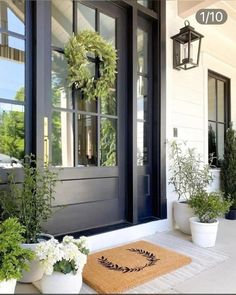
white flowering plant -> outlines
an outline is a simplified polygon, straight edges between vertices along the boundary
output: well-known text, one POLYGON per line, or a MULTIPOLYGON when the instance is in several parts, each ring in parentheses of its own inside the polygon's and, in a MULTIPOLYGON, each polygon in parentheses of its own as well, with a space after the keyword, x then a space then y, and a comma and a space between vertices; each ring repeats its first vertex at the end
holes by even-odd
POLYGON ((51 275, 55 271, 60 272, 65 274, 70 273, 76 274, 77 273, 82 272, 83 268, 87 261, 87 257, 89 250, 86 237, 84 236, 77 240, 70 236, 65 236, 61 243, 56 239, 52 238, 51 240, 44 242, 39 243, 36 248, 36 256, 40 262, 44 269, 44 274, 51 275))

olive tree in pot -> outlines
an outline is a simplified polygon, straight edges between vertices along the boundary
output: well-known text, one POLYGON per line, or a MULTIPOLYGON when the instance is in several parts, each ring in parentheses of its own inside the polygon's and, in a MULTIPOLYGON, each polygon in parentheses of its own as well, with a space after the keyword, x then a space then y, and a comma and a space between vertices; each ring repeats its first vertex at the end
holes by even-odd
POLYGON ((22 271, 28 267, 27 262, 33 258, 34 254, 31 250, 26 249, 22 248, 20 244, 24 241, 23 235, 26 229, 20 224, 16 218, 9 218, 4 221, 0 222, 0 294, 14 294, 16 284, 16 280, 22 276, 22 271))
MULTIPOLYGON (((2 212, 1 216, 3 220, 9 217, 17 217, 20 223, 25 227, 25 231, 23 235, 26 241, 22 245, 23 248, 28 249, 35 250, 37 244, 41 241, 50 239, 52 236, 46 234, 42 234, 42 223, 46 221, 52 214, 52 208, 51 204, 54 197, 55 186, 58 178, 58 174, 52 171, 48 165, 44 165, 40 162, 35 160, 34 155, 26 155, 22 161, 23 181, 18 183, 15 172, 14 170, 8 174, 8 179, 7 183, 8 189, 0 191, 0 204, 2 212)), ((41 279, 43 275, 43 270, 38 261, 34 259, 30 264, 29 271, 24 272, 21 282, 29 283, 41 279)))
POLYGON ((221 171, 221 188, 224 193, 225 197, 230 196, 231 201, 232 199, 232 204, 230 210, 226 215, 227 220, 228 219, 235 220, 236 218, 236 133, 232 126, 232 122, 226 132, 226 136, 224 148, 224 157, 222 162, 221 171))
POLYGON ((230 206, 232 205, 232 200, 224 198, 223 193, 221 192, 214 192, 208 193, 205 191, 200 191, 190 198, 188 204, 193 209, 195 217, 190 217, 190 223, 192 238, 193 242, 197 245, 204 247, 213 247, 215 244, 218 229, 219 221, 217 218, 222 216, 229 211, 230 206))
POLYGON ((210 168, 209 164, 205 164, 201 158, 201 154, 196 153, 196 149, 187 147, 186 142, 178 143, 175 141, 170 141, 170 173, 169 184, 173 184, 174 189, 178 196, 178 201, 174 202, 174 219, 177 225, 182 232, 186 234, 191 234, 189 219, 190 217, 194 216, 193 211, 189 206, 189 199, 198 192, 206 188, 212 181, 212 176, 210 172, 210 168))

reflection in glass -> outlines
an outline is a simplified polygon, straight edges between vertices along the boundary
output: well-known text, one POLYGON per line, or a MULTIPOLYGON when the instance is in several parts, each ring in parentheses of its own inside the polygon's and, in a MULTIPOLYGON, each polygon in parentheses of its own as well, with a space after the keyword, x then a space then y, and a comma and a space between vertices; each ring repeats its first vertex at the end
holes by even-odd
POLYGON ((218 102, 218 121, 223 122, 225 121, 224 114, 224 95, 225 97, 224 92, 224 82, 219 80, 217 82, 217 86, 218 102))
POLYGON ((217 137, 218 143, 218 161, 220 167, 223 159, 224 151, 224 140, 225 128, 224 124, 218 124, 218 139, 217 137))
POLYGON ((148 3, 149 5, 148 0, 137 0, 137 1, 139 4, 144 6, 147 7, 149 6, 148 3))
POLYGON ((113 90, 108 98, 102 98, 100 99, 100 103, 101 113, 103 114, 116 115, 117 111, 117 107, 116 92, 114 91, 113 90))
POLYGON ((137 85, 137 118, 143 120, 147 120, 147 114, 148 110, 147 109, 148 105, 147 100, 148 100, 147 95, 147 78, 141 77, 143 76, 138 76, 137 85))
POLYGON ((91 101, 86 99, 83 94, 80 90, 76 90, 76 96, 78 99, 78 108, 80 111, 84 111, 96 113, 97 109, 97 100, 95 100, 91 101))
POLYGON ((148 68, 148 33, 140 29, 138 29, 137 34, 137 50, 138 54, 137 67, 138 67, 137 71, 143 73, 147 74, 148 68))
POLYGON ((19 34, 24 35, 25 31, 24 20, 24 10, 25 2, 23 1, 9 1, 9 3, 6 2, 8 1, 0 1, 0 27, 9 31, 11 31, 19 34))
POLYGON ((11 104, 0 103, 0 154, 8 155, 8 156, 17 158, 18 159, 22 159, 24 156, 24 106, 11 104))
POLYGON ((216 163, 216 158, 217 154, 216 147, 216 123, 209 122, 208 127, 208 146, 209 158, 211 158, 210 154, 211 155, 213 156, 213 163, 211 164, 215 165, 216 163))
POLYGON ((100 141, 100 148, 101 156, 100 165, 103 166, 116 166, 117 164, 117 140, 116 136, 117 132, 117 120, 115 119, 105 118, 101 118, 101 122, 100 141))
POLYGON ((107 41, 113 44, 114 48, 116 44, 115 43, 116 32, 115 29, 115 19, 102 13, 100 13, 100 33, 106 41, 107 41))
POLYGON ((91 166, 96 166, 97 164, 97 118, 94 116, 84 115, 78 114, 78 167, 91 166))
POLYGON ((94 31, 95 29, 95 10, 86 6, 82 4, 77 2, 77 12, 78 24, 77 31, 80 32, 84 30, 90 30, 94 31))
POLYGON ((216 80, 214 78, 210 77, 208 77, 208 120, 211 120, 215 121, 216 119, 216 80))
POLYGON ((51 80, 52 88, 51 92, 52 98, 52 103, 54 107, 67 108, 72 108, 72 97, 71 88, 68 87, 67 76, 67 63, 65 59, 63 54, 53 51, 52 54, 52 76, 51 80))
POLYGON ((52 20, 51 18, 52 26, 52 45, 60 48, 64 48, 64 46, 72 35, 72 1, 70 0, 66 0, 60 1, 56 0, 52 0, 52 7, 51 5, 52 13, 52 20))
MULTIPOLYGON (((0 71, 0 98, 24 101, 24 89, 25 79, 24 81, 25 74, 24 51, 9 46, 8 41, 10 40, 8 35, 2 33, 1 37, 0 52, 0 69, 5 69, 0 71)), ((18 46, 24 49, 24 41, 16 38, 11 37, 11 40, 14 40, 14 46, 18 46)))
POLYGON ((51 137, 52 143, 52 163, 54 166, 73 167, 74 163, 73 150, 73 145, 74 141, 73 134, 73 117, 72 113, 66 112, 58 112, 54 111, 52 115, 52 133, 51 137))
POLYGON ((148 130, 147 126, 148 125, 143 122, 137 122, 137 165, 140 166, 146 165, 148 161, 148 149, 147 130, 148 130))

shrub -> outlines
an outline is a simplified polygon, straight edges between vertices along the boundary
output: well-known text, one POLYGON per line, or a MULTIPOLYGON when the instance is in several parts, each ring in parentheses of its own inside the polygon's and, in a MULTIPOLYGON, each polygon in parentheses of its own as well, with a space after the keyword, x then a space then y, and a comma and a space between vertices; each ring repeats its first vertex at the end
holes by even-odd
POLYGON ((221 192, 214 192, 208 193, 205 191, 200 191, 189 199, 188 203, 191 208, 193 209, 195 215, 199 218, 200 222, 205 223, 211 223, 216 221, 216 218, 222 216, 229 211, 229 209, 232 203, 232 201, 223 197, 223 193, 221 192))
POLYGON ((33 155, 25 156, 25 157, 22 163, 24 179, 22 184, 17 184, 14 171, 8 175, 8 190, 0 191, 0 203, 2 210, 2 219, 5 219, 9 217, 17 217, 20 223, 25 226, 25 230, 23 234, 26 240, 26 243, 33 243, 37 242, 38 235, 41 233, 41 229, 42 223, 48 219, 52 214, 52 209, 51 204, 54 197, 54 191, 57 179, 57 173, 51 171, 47 165, 45 166, 40 165, 35 159, 33 155))
POLYGON ((231 200, 233 201, 232 206, 232 207, 236 209, 236 133, 234 129, 232 127, 232 123, 231 123, 229 128, 227 129, 225 142, 224 151, 224 157, 222 162, 221 173, 221 187, 224 192, 225 196, 230 196, 231 200))
POLYGON ((212 180, 212 176, 210 172, 210 166, 202 161, 200 154, 197 154, 194 148, 187 148, 185 144, 177 143, 176 141, 172 141, 170 145, 171 150, 170 155, 171 162, 170 167, 171 176, 169 180, 169 184, 172 184, 178 196, 178 200, 183 199, 188 202, 189 198, 190 198, 198 192, 203 190, 210 184, 212 180))
POLYGON ((22 270, 28 270, 28 261, 32 259, 34 255, 32 251, 28 249, 23 249, 20 244, 24 241, 23 235, 25 232, 25 228, 20 224, 16 218, 10 218, 0 223, 0 281, 13 279, 17 279, 21 278, 22 270))

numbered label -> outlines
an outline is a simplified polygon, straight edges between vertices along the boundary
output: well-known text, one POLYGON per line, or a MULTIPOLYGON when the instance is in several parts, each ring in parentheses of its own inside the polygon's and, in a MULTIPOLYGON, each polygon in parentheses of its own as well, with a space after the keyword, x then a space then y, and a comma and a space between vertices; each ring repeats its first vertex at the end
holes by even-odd
POLYGON ((198 22, 199 23, 205 25, 209 24, 212 25, 217 25, 224 24, 227 20, 228 16, 225 10, 221 9, 200 9, 196 14, 196 19, 198 22))

